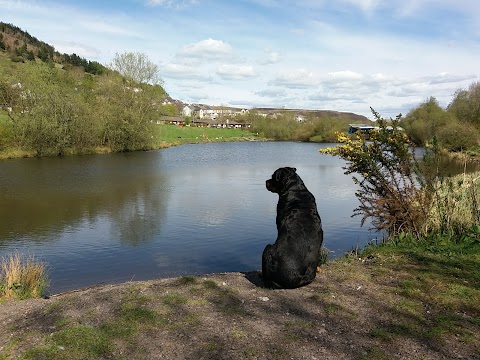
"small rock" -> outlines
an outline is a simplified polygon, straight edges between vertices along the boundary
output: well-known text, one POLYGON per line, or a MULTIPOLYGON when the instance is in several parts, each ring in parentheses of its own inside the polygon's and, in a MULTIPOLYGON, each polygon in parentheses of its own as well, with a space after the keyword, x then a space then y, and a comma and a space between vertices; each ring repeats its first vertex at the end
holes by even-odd
POLYGON ((270 300, 268 297, 259 297, 259 300, 266 302, 270 300))

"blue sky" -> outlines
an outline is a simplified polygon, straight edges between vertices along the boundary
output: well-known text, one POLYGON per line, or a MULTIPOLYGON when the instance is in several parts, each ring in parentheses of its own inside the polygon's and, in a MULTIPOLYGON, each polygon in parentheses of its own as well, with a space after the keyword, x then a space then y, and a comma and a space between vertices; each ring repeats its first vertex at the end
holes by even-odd
POLYGON ((111 61, 115 53, 134 51, 146 53, 151 61, 157 64, 167 92, 174 98, 187 102, 244 107, 279 107, 349 111, 370 116, 370 105, 385 116, 394 116, 400 112, 404 114, 431 96, 436 97, 442 106, 446 106, 457 89, 466 88, 480 77, 480 2, 476 0, 298 0, 151 0, 83 1, 61 0, 40 1, 28 0, 0 0, 0 21, 12 23, 56 48, 59 52, 74 53, 105 64, 111 61))

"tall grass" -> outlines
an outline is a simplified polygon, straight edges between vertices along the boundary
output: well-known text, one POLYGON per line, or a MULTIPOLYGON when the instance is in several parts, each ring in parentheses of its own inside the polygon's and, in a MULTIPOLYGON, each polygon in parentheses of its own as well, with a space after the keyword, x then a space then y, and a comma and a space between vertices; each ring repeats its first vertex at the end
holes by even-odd
POLYGON ((476 226, 480 226, 480 172, 468 174, 461 174, 453 177, 440 180, 434 187, 434 194, 430 211, 425 226, 427 232, 433 231, 442 233, 449 232, 456 234, 461 234, 472 230, 476 226))
POLYGON ((39 262, 32 256, 24 256, 16 252, 0 260, 0 298, 9 298, 22 299, 40 297, 43 295, 48 285, 48 276, 46 266, 43 262, 39 262))

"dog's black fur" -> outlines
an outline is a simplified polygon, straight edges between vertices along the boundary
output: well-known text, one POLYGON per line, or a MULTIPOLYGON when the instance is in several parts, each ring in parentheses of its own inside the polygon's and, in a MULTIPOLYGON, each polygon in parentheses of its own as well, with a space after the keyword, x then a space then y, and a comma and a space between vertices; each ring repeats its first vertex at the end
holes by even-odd
POLYGON ((278 193, 279 197, 276 221, 278 233, 277 239, 274 245, 268 244, 262 254, 262 276, 265 284, 270 287, 277 288, 297 288, 311 283, 315 279, 323 238, 323 231, 320 217, 318 213, 314 196, 308 190, 301 179, 296 173, 296 169, 290 167, 278 168, 273 174, 272 178, 266 181, 266 187, 270 192, 278 193))

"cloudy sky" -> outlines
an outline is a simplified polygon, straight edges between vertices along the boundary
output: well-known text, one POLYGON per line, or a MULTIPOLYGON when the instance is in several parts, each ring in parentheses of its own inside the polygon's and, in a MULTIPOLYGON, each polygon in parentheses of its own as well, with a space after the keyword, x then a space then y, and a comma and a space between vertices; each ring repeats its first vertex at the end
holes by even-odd
POLYGON ((431 96, 436 97, 442 106, 446 106, 457 89, 466 87, 480 79, 480 3, 476 0, 172 0, 113 0, 109 1, 87 0, 80 1, 66 0, 0 0, 0 21, 11 23, 53 46, 61 53, 72 53, 107 64, 117 52, 134 51, 146 53, 151 61, 158 64, 167 92, 174 98, 187 102, 244 107, 278 107, 348 111, 370 116, 370 105, 385 116, 394 116, 400 112, 405 113, 431 96))

